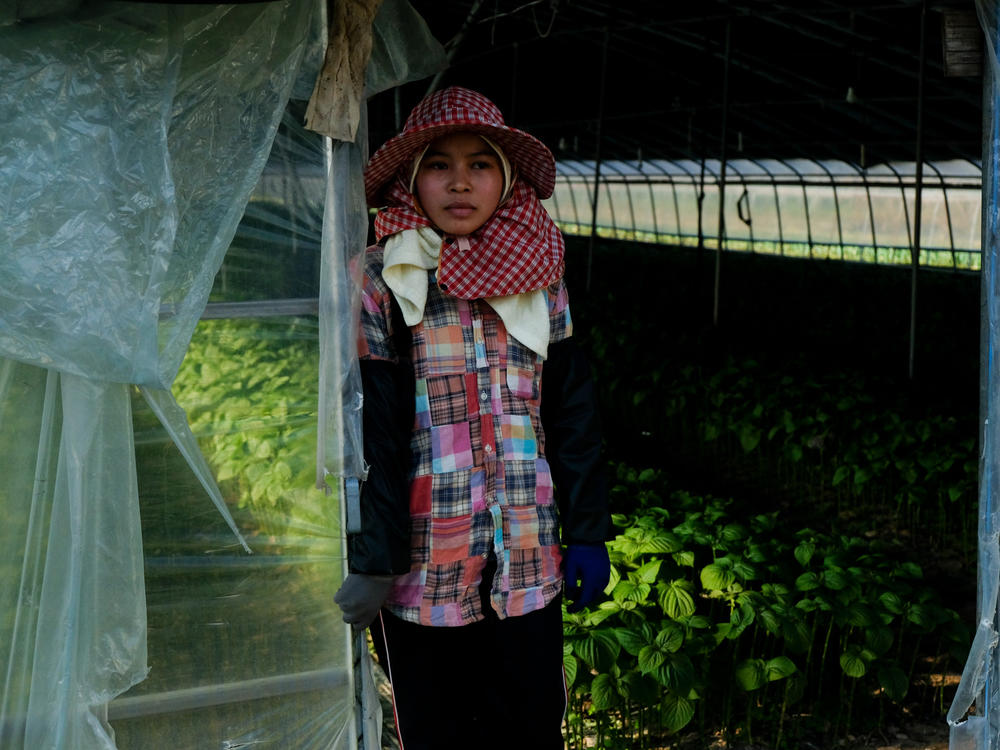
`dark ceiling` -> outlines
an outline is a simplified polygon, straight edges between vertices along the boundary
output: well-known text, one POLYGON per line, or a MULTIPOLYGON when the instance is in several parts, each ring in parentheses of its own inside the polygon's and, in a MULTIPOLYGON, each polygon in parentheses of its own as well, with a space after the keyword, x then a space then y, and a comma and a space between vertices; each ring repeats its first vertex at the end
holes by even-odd
MULTIPOLYGON (((867 166, 887 160, 914 160, 918 147, 922 18, 924 53, 922 143, 924 159, 982 158, 982 75, 946 76, 943 35, 947 13, 949 37, 959 10, 980 42, 972 1, 943 6, 905 0, 882 2, 766 2, 754 0, 410 0, 453 57, 437 86, 456 84, 480 90, 498 103, 510 123, 540 136, 560 158, 593 158, 599 147, 602 159, 719 157, 725 148, 727 158, 838 158, 867 166)), ((394 132, 399 108, 404 114, 427 92, 432 80, 426 79, 374 97, 370 104, 373 149, 394 132)), ((977 65, 982 54, 974 49, 961 53, 977 65)))

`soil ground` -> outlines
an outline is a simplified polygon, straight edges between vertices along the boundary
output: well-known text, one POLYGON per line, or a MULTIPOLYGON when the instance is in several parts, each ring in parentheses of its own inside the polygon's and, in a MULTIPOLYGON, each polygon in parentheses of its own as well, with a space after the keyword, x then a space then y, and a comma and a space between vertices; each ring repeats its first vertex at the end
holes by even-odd
MULTIPOLYGON (((854 737, 826 746, 805 742, 800 745, 800 750, 948 750, 948 727, 918 722, 906 729, 892 728, 883 733, 868 736, 854 737)), ((717 740, 711 740, 706 743, 697 739, 688 744, 681 746, 686 750, 767 750, 764 746, 744 745, 729 745, 717 740)))

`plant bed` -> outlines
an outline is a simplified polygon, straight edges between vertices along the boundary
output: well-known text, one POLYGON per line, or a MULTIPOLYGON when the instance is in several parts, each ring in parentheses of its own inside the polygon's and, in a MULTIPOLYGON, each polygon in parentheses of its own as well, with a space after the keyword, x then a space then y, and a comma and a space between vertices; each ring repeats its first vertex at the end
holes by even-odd
POLYGON ((614 516, 620 534, 609 545, 614 569, 608 602, 565 619, 567 672, 572 693, 568 735, 571 747, 639 748, 680 747, 692 730, 699 738, 719 737, 734 747, 842 746, 858 736, 904 725, 916 716, 932 716, 950 701, 951 678, 961 666, 970 639, 965 625, 922 580, 922 571, 901 546, 877 539, 839 535, 782 523, 777 512, 744 515, 732 501, 669 488, 663 472, 617 466, 616 505, 632 505, 636 510, 614 516))

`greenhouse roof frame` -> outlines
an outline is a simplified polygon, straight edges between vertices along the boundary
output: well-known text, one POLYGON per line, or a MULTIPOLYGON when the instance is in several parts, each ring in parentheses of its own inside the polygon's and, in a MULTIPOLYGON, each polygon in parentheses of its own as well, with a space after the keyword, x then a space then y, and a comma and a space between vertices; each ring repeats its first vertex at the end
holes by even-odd
POLYGON ((807 4, 772 3, 761 0, 711 0, 675 3, 644 0, 616 3, 605 0, 416 0, 412 3, 450 53, 450 65, 436 80, 410 83, 397 95, 377 95, 370 105, 373 148, 397 130, 400 117, 433 86, 462 85, 482 91, 499 104, 509 123, 540 136, 560 159, 702 158, 728 153, 730 157, 836 159, 866 167, 886 161, 915 160, 919 142, 926 160, 982 159, 981 35, 973 1, 930 4, 920 0, 887 0, 875 3, 814 0, 807 4), (960 53, 969 64, 956 76, 951 40, 956 26, 971 34, 960 53))
MULTIPOLYGON (((724 249, 790 257, 911 266, 914 234, 913 202, 918 175, 915 162, 886 163, 863 170, 851 163, 828 160, 738 158, 726 163, 725 181, 731 198, 726 205, 724 249)), ((556 189, 546 207, 567 234, 586 235, 593 231, 602 237, 656 244, 708 248, 720 248, 716 222, 722 163, 715 158, 700 161, 652 159, 640 163, 608 160, 601 164, 597 220, 593 218, 594 161, 557 161, 556 189)), ((922 224, 919 264, 924 269, 979 272, 981 265, 981 166, 975 162, 956 160, 925 163, 921 178, 924 187, 922 203, 932 219, 922 224)))

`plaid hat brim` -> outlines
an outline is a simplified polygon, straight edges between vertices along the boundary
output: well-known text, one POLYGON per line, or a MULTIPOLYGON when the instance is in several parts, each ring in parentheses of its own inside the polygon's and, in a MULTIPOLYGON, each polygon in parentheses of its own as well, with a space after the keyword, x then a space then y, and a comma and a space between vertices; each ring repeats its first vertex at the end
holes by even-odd
POLYGON ((364 171, 366 199, 369 206, 377 207, 383 206, 385 189, 390 181, 400 172, 401 168, 409 166, 416 154, 436 138, 455 132, 469 132, 484 135, 501 147, 521 178, 531 185, 540 199, 545 199, 552 195, 555 183, 555 161, 551 152, 540 140, 525 132, 514 128, 476 123, 447 123, 420 127, 400 133, 384 143, 370 159, 364 171))

